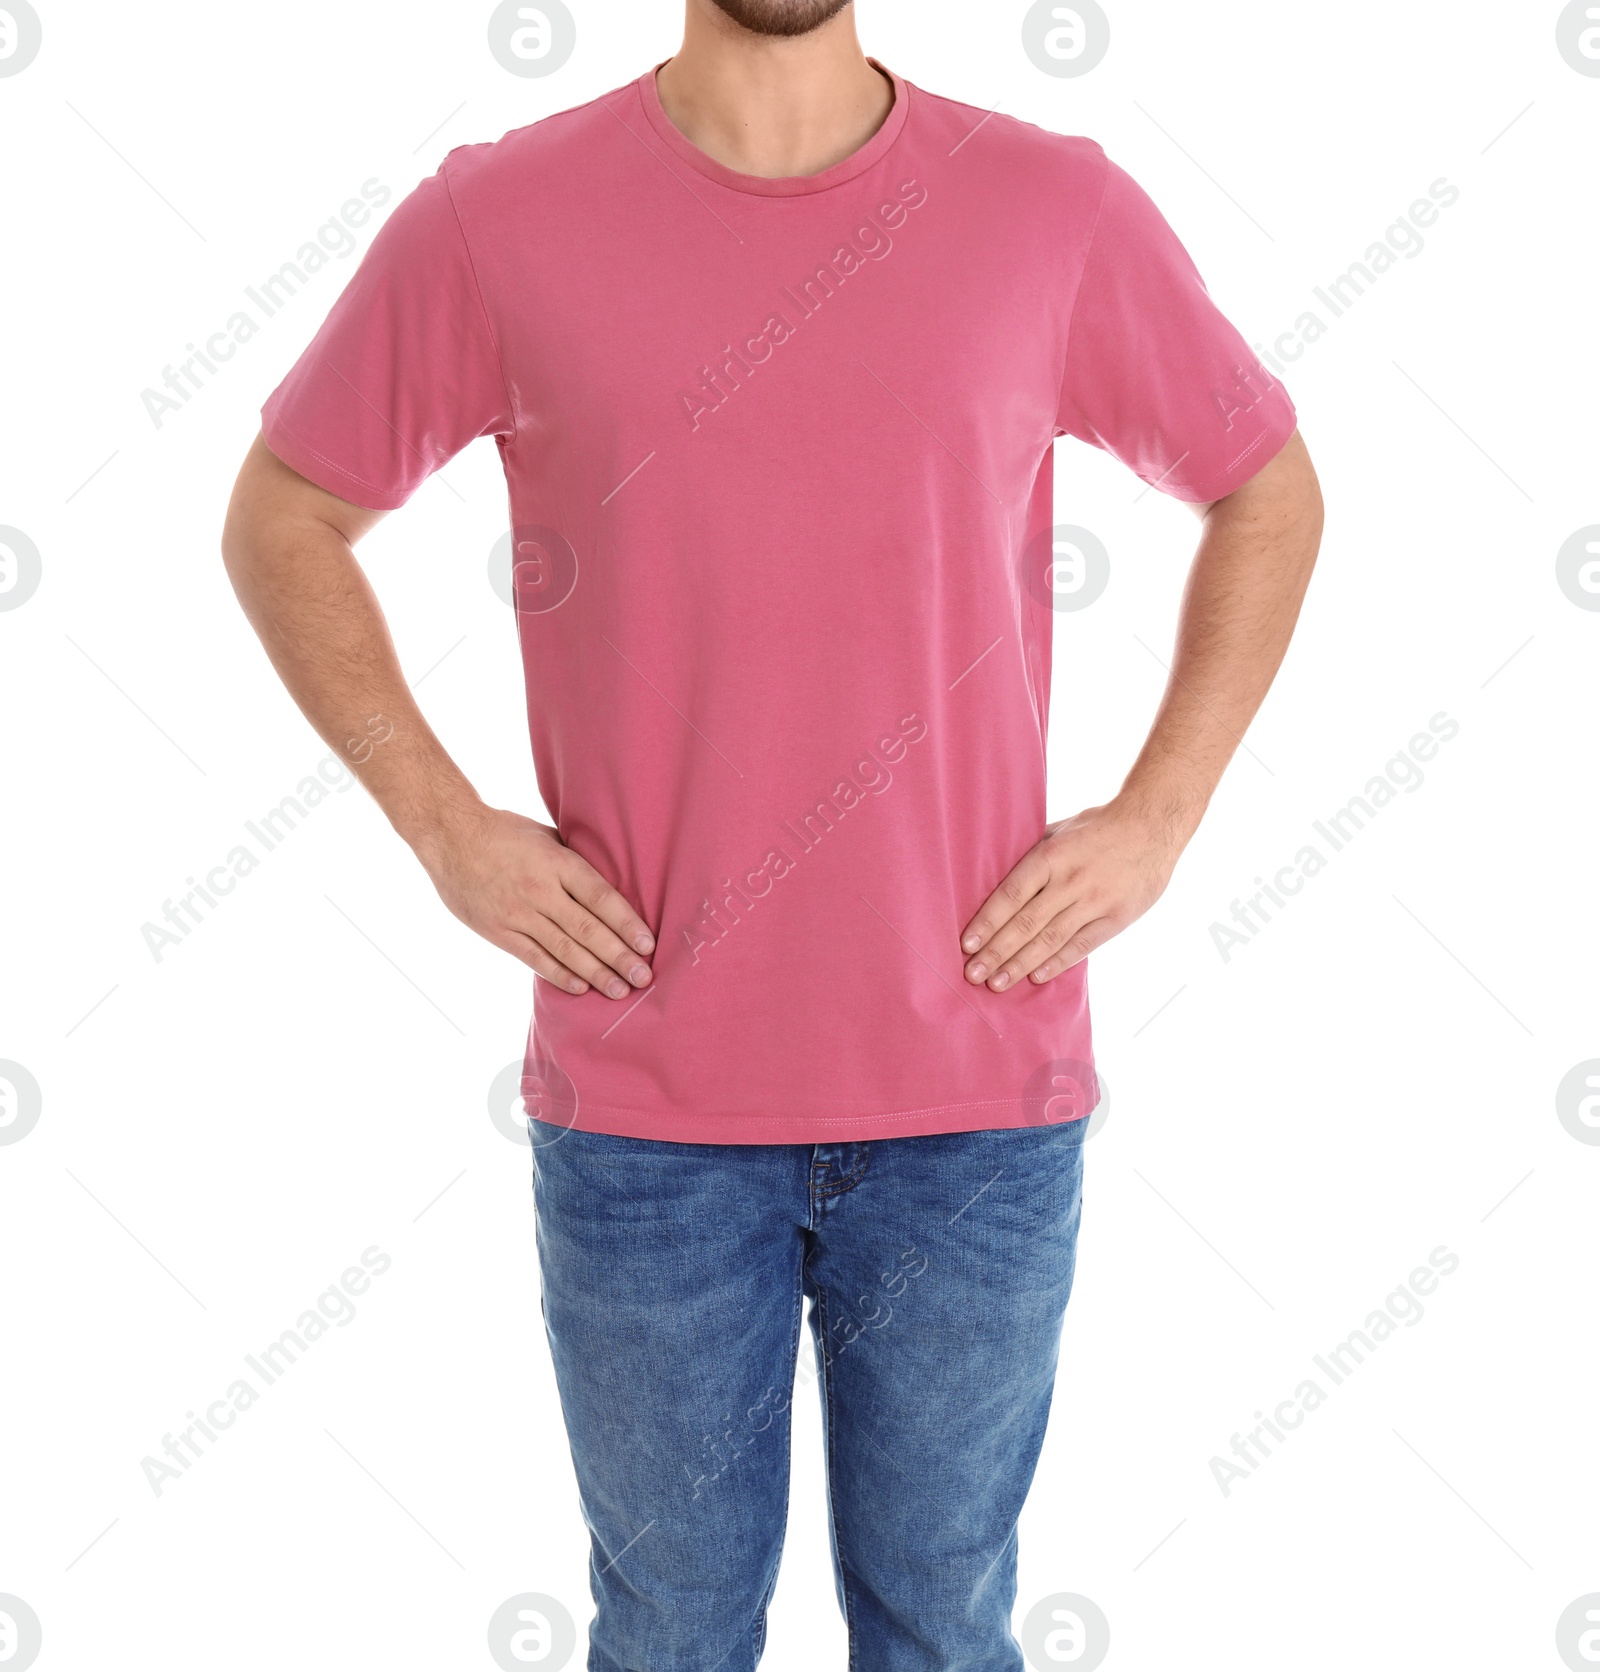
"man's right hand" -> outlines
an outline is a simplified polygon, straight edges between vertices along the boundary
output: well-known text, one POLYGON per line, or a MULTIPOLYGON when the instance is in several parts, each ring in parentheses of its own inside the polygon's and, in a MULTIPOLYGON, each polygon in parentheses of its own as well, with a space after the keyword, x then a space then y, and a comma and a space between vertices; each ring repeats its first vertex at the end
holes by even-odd
POLYGON ((574 851, 562 843, 555 829, 511 812, 484 807, 453 815, 429 840, 416 843, 418 855, 447 907, 468 927, 574 995, 594 989, 618 1001, 649 984, 653 974, 646 960, 656 944, 650 930, 619 892, 574 851))
POLYGON ((351 548, 384 514, 330 494, 276 458, 258 435, 236 485, 223 538, 223 555, 236 592, 285 686, 321 736, 350 766, 421 860, 448 908, 469 927, 571 994, 596 990, 617 1000, 650 983, 654 937, 625 899, 546 825, 484 805, 426 722, 405 679, 378 602, 351 548), (375 718, 384 721, 381 743, 373 732, 375 718))

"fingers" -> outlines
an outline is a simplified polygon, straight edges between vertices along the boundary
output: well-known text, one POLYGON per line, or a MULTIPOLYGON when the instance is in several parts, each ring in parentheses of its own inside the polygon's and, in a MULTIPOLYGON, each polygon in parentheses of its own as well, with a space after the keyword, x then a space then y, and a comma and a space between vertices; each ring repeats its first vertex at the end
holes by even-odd
POLYGON ((543 904, 545 922, 553 926, 557 939, 554 945, 536 930, 532 931, 551 954, 611 999, 622 999, 650 982, 653 974, 644 956, 655 949, 654 935, 622 895, 579 856, 568 850, 560 875, 563 892, 543 904))
POLYGON ((569 993, 578 994, 594 989, 616 1000, 651 984, 649 957, 657 948, 654 935, 629 902, 590 865, 561 841, 559 830, 509 812, 486 808, 442 832, 427 848, 424 861, 446 906, 472 929, 569 993))
MULTIPOLYGON (((655 949, 654 937, 623 896, 580 857, 569 850, 569 863, 562 880, 567 892, 592 916, 606 926, 623 942, 636 953, 647 956, 655 949)), ((621 974, 628 974, 621 964, 614 964, 621 974)))
POLYGON ((1108 805, 1048 827, 1039 843, 1016 864, 961 934, 965 979, 1000 993, 1027 979, 1036 984, 1048 982, 1074 966, 1148 910, 1166 886, 1180 847, 1164 824, 1108 805))
POLYGON ((967 967, 968 980, 985 983, 992 991, 1002 992, 1028 977, 1039 985, 1072 967, 1116 932, 1114 919, 1097 915, 1093 907, 1084 902, 1071 901, 1053 910, 1050 893, 1039 894, 1018 912, 967 967))
POLYGON ((523 931, 560 965, 611 999, 624 999, 637 988, 648 985, 652 974, 638 954, 630 952, 609 928, 570 898, 563 895, 548 902, 546 911, 532 913, 523 931))
POLYGON ((504 939, 495 941, 548 981, 575 995, 580 995, 589 991, 589 983, 559 962, 538 943, 526 935, 511 930, 504 939))
MULTIPOLYGON (((574 933, 557 920, 542 913, 532 913, 524 930, 510 930, 497 942, 546 979, 577 996, 594 988, 612 999, 625 999, 639 986, 647 985, 651 972, 634 955, 623 953, 644 978, 631 985, 623 980, 574 933)), ((569 901, 573 926, 597 939, 608 932, 595 919, 588 919, 586 928, 578 921, 585 914, 569 901)))
POLYGON ((1082 914, 1068 921, 1071 908, 1047 891, 1039 893, 1017 911, 988 941, 979 955, 970 960, 965 971, 970 982, 987 984, 992 991, 1000 992, 1015 984, 1061 945, 1070 929, 1082 920, 1082 914), (1025 958, 1030 949, 1038 952, 1029 963, 1025 958))
POLYGON ((1026 977, 1034 983, 1042 985, 1079 963, 1092 951, 1110 939, 1118 931, 1115 921, 1108 917, 1092 918, 1085 922, 1077 922, 1074 912, 1065 912, 1052 922, 1046 932, 1023 948, 1005 967, 1007 972, 1016 969, 1012 981, 1026 977))
POLYGON ((1029 905, 1050 882, 1050 867, 1037 848, 1025 855, 992 893, 962 933, 962 948, 966 953, 982 954, 970 960, 967 970, 968 978, 978 983, 991 976, 1010 951, 1030 938, 1040 926, 1040 921, 1026 918, 1029 905), (996 941, 1009 930, 1009 939, 996 951, 996 941), (1025 917, 1025 927, 1013 927, 1019 916, 1025 917))
POLYGON ((965 973, 973 983, 987 983, 995 991, 1002 991, 1020 977, 1010 963, 1022 949, 1047 932, 1050 924, 1069 906, 1060 889, 1044 887, 1016 908, 1005 922, 986 939, 980 952, 968 961, 965 973))

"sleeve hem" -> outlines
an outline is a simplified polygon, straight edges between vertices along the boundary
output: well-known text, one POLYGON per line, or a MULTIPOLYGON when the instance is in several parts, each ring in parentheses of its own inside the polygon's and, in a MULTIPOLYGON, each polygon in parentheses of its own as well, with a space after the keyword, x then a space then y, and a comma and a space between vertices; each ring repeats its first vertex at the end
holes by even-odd
POLYGON ((1298 421, 1295 408, 1285 395, 1286 414, 1262 430, 1217 474, 1199 483, 1187 483, 1166 489, 1170 496, 1191 503, 1212 503, 1241 487, 1269 464, 1297 431, 1298 421))
POLYGON ((365 481, 316 450, 293 432, 285 422, 274 415, 269 402, 262 415, 262 436, 267 447, 282 462, 323 490, 366 509, 389 511, 401 508, 410 498, 410 491, 383 488, 365 481))

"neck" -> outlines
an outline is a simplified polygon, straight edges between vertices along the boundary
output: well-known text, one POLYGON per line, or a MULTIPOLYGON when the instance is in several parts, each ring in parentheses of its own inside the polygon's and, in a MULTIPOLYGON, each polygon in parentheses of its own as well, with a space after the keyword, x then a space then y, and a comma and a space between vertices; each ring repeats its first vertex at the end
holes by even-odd
POLYGON ((845 159, 869 140, 888 115, 894 99, 892 84, 865 59, 856 35, 852 7, 847 6, 825 24, 801 37, 760 36, 734 23, 709 0, 689 0, 682 48, 657 74, 657 90, 667 117, 694 145, 728 168, 758 177, 777 178, 816 174, 845 159))

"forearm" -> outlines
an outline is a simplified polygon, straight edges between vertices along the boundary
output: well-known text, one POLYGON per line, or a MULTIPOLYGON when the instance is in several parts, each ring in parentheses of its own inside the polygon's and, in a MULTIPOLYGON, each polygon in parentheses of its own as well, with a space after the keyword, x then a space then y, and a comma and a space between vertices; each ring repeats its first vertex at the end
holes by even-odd
POLYGON ((379 603, 354 554, 344 505, 329 520, 300 496, 289 506, 275 500, 272 465, 256 459, 239 480, 223 541, 223 557, 238 599, 283 683, 311 725, 371 793, 402 838, 421 851, 451 819, 481 805, 474 790, 424 718, 406 682, 379 603))
POLYGON ((1146 911, 1160 895, 1282 661, 1308 584, 1322 529, 1321 497, 1308 453, 1296 434, 1270 463, 1239 491, 1203 509, 1204 529, 1185 592, 1169 681, 1148 738, 1116 798, 1048 827, 1044 838, 1019 860, 962 932, 966 979, 1000 992, 1025 978, 1037 984, 1053 980, 1146 911))
POLYGON ((1164 830, 1180 848, 1192 836, 1222 775, 1272 683, 1289 644, 1314 565, 1322 526, 1322 503, 1305 444, 1296 435, 1265 474, 1205 511, 1203 532, 1185 590, 1168 683, 1150 733, 1119 794, 1118 801, 1164 830))
POLYGON ((230 505, 221 550, 238 598, 284 684, 311 724, 351 767, 422 862, 446 906, 474 931, 576 997, 594 990, 618 1002, 649 983, 655 938, 634 907, 549 826, 484 804, 422 716, 405 681, 382 611, 351 548, 382 516, 323 490, 279 461, 258 436, 242 468, 230 505))

